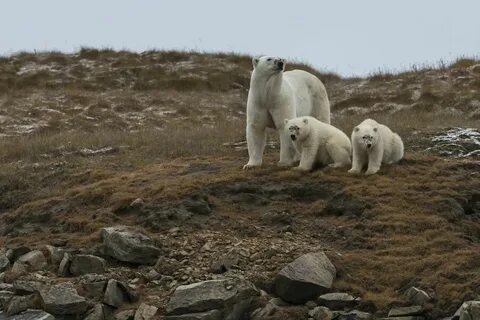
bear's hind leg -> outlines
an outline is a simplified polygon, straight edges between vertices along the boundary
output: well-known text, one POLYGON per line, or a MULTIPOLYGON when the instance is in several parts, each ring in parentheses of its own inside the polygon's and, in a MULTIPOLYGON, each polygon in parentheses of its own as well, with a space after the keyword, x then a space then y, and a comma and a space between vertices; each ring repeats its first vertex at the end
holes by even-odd
POLYGON ((331 167, 335 168, 347 166, 351 164, 350 155, 350 151, 345 148, 341 146, 337 145, 333 143, 327 143, 326 148, 327 151, 330 158, 330 159, 334 162, 329 164, 329 167, 331 167))
POLYGON ((315 161, 317 157, 317 150, 314 148, 309 147, 311 148, 303 148, 302 151, 301 156, 300 163, 298 167, 292 168, 295 170, 304 171, 308 171, 312 170, 315 163, 315 161))

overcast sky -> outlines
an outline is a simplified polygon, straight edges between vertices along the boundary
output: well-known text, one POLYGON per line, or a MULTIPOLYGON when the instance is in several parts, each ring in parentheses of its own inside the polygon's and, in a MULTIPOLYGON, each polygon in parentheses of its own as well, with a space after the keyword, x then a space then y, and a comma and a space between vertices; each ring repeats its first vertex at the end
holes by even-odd
POLYGON ((151 49, 193 49, 205 51, 232 51, 256 55, 265 54, 281 56, 307 62, 320 69, 333 71, 346 75, 364 75, 379 69, 397 71, 415 64, 433 64, 442 60, 448 62, 460 56, 480 56, 480 1, 476 0, 349 0, 313 1, 227 0, 170 0, 166 1, 140 0, 84 0, 80 1, 52 0, 16 0, 12 1, 2 1, 0 13, 0 54, 4 55, 23 50, 56 50, 72 52, 83 46, 96 47, 107 47, 140 51, 151 49))

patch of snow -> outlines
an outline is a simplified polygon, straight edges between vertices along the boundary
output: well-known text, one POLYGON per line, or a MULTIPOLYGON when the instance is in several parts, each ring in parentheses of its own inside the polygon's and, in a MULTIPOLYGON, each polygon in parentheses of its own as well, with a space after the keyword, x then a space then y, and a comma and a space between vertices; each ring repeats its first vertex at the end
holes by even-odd
POLYGON ((436 144, 431 147, 426 149, 426 151, 436 151, 442 154, 457 157, 465 157, 480 156, 480 129, 470 128, 460 128, 452 128, 444 132, 439 133, 432 137, 431 141, 436 144))

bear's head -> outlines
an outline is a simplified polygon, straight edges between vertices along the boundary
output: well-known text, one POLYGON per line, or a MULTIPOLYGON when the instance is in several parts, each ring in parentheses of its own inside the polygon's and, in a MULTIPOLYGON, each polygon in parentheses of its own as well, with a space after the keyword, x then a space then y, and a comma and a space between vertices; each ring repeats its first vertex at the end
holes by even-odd
POLYGON ((256 57, 252 59, 253 66, 255 71, 258 72, 266 74, 274 74, 282 72, 285 70, 286 60, 278 57, 268 56, 264 56, 262 57, 256 57))
POLYGON ((363 126, 362 125, 354 128, 354 138, 355 142, 361 145, 364 145, 366 149, 370 149, 376 145, 379 139, 378 131, 378 127, 370 126, 369 125, 363 126))
POLYGON ((284 131, 285 129, 292 140, 293 141, 301 141, 307 138, 310 134, 310 130, 309 121, 307 117, 297 117, 299 118, 289 119, 291 120, 285 119, 284 122, 285 126, 284 127, 284 131))

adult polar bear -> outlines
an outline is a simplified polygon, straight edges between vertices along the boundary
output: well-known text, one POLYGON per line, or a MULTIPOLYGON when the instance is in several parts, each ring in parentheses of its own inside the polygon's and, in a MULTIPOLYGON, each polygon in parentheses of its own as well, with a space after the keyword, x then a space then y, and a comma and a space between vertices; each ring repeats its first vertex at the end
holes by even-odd
POLYGON ((280 137, 280 157, 279 166, 292 166, 299 158, 299 154, 296 150, 288 134, 284 129, 284 119, 290 119, 302 116, 311 116, 326 123, 330 124, 330 106, 325 87, 319 79, 310 73, 301 70, 285 71, 285 60, 277 57, 265 56, 258 58, 253 58, 253 69, 247 103, 247 118, 246 131, 249 160, 243 168, 248 169, 261 165, 266 141, 266 128, 276 129, 280 137))

